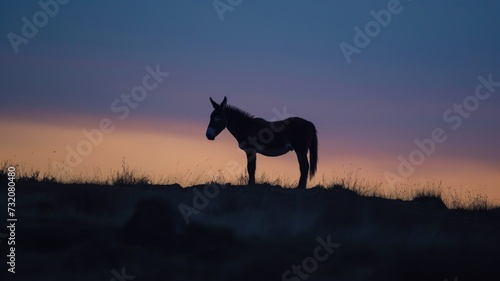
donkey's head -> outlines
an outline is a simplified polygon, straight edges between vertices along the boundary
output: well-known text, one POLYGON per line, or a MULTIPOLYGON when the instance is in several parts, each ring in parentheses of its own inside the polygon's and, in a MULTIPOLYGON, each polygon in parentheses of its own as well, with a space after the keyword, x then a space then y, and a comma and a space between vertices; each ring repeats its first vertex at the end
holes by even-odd
POLYGON ((206 137, 210 140, 214 140, 217 135, 221 133, 226 127, 227 125, 227 121, 225 113, 225 110, 227 102, 227 98, 225 97, 220 105, 215 102, 214 102, 211 97, 210 100, 214 109, 210 116, 210 120, 206 133, 206 137))

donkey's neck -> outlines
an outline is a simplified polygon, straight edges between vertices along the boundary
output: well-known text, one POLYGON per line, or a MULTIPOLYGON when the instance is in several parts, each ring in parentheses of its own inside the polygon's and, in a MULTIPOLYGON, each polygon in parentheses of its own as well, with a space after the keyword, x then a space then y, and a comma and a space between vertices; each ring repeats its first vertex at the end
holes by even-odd
POLYGON ((229 131, 237 140, 240 143, 247 140, 249 134, 249 130, 250 130, 254 121, 253 116, 248 113, 237 108, 231 106, 227 106, 225 111, 227 123, 227 128, 229 131))

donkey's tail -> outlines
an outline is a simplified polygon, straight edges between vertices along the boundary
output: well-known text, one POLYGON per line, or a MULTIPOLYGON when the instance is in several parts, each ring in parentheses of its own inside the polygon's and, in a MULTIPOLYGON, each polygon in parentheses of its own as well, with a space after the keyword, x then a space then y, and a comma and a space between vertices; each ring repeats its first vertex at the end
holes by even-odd
POLYGON ((309 148, 310 168, 310 178, 313 178, 315 174, 317 169, 318 155, 318 145, 317 132, 315 127, 313 124, 313 129, 314 131, 311 143, 309 148))

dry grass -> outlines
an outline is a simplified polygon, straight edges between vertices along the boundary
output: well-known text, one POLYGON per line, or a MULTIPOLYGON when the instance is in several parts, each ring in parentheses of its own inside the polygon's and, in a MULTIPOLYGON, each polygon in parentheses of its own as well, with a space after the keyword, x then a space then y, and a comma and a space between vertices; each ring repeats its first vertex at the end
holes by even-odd
POLYGON ((116 171, 114 175, 111 178, 111 184, 114 185, 144 185, 151 184, 149 177, 141 173, 140 173, 133 169, 132 170, 123 158, 122 163, 122 170, 120 171, 116 171))
POLYGON ((448 187, 447 194, 445 202, 448 207, 454 209, 460 209, 483 210, 489 210, 495 207, 493 203, 489 201, 487 196, 484 192, 484 190, 469 189, 465 190, 461 189, 459 190, 448 187))
POLYGON ((361 177, 360 173, 361 169, 359 168, 354 168, 352 164, 348 166, 343 165, 338 169, 332 171, 330 176, 328 179, 324 173, 321 178, 320 185, 326 188, 332 188, 335 186, 340 186, 347 189, 351 190, 363 196, 374 197, 374 196, 381 197, 385 196, 382 190, 383 182, 372 182, 365 179, 361 177))
POLYGON ((442 181, 430 180, 425 181, 427 182, 418 182, 407 179, 404 181, 400 182, 395 186, 386 192, 386 197, 390 198, 408 200, 412 200, 416 198, 430 197, 441 198, 443 189, 443 185, 442 181))
POLYGON ((0 178, 2 181, 7 178, 8 170, 9 167, 14 167, 16 175, 15 177, 18 181, 25 182, 29 181, 44 182, 57 182, 57 179, 55 177, 48 173, 41 174, 40 171, 31 168, 28 170, 24 168, 28 165, 13 164, 8 161, 3 161, 0 165, 0 178))
MULTIPOLYGON (((8 167, 16 167, 16 177, 19 182, 43 182, 76 183, 103 185, 139 185, 162 184, 172 184, 176 183, 182 186, 190 186, 203 183, 231 183, 239 185, 246 185, 248 181, 248 175, 245 171, 238 175, 230 175, 227 171, 221 170, 214 171, 211 167, 203 168, 199 165, 194 169, 180 175, 176 169, 172 175, 163 175, 155 177, 136 169, 130 167, 123 158, 121 170, 113 171, 107 176, 98 168, 75 175, 64 170, 41 174, 40 171, 29 168, 25 165, 16 164, 6 161, 0 162, 0 179, 3 183, 7 179, 8 167)), ((388 189, 383 187, 383 182, 370 182, 360 176, 360 169, 355 169, 351 166, 343 166, 337 170, 332 172, 330 178, 327 178, 324 173, 318 186, 324 188, 340 187, 353 191, 362 196, 379 197, 393 199, 412 200, 416 198, 440 198, 450 209, 489 210, 498 206, 489 200, 484 190, 444 188, 442 181, 429 180, 425 183, 408 180, 400 182, 397 186, 388 189)), ((277 175, 273 175, 265 172, 256 175, 256 183, 265 184, 287 188, 293 188, 297 185, 297 181, 277 175)))

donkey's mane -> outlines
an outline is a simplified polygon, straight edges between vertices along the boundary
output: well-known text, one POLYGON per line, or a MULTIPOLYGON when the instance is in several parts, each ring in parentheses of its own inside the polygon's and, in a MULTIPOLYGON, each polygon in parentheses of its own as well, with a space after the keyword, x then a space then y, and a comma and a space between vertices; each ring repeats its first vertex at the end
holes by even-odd
POLYGON ((226 105, 226 111, 228 110, 241 116, 242 117, 254 119, 255 117, 254 115, 235 106, 231 105, 227 104, 229 105, 226 105))

